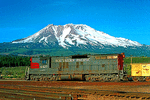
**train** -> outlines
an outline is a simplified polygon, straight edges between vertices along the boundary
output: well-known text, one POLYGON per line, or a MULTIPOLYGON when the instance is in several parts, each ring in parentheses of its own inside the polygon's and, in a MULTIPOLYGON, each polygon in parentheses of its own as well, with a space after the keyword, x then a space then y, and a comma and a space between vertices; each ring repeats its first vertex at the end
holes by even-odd
POLYGON ((50 81, 69 80, 81 80, 93 82, 94 81, 109 82, 128 81, 141 81, 150 80, 150 64, 146 65, 135 64, 131 64, 131 75, 127 75, 127 70, 125 70, 124 62, 125 54, 123 53, 119 54, 104 54, 82 55, 62 56, 56 56, 48 57, 50 56, 42 57, 31 57, 30 60, 30 68, 27 69, 25 73, 25 78, 26 80, 43 81, 50 81))
POLYGON ((126 72, 123 69, 123 62, 124 62, 123 58, 125 57, 124 53, 120 53, 122 54, 102 54, 84 55, 77 55, 69 56, 61 57, 63 56, 44 57, 31 57, 30 60, 30 68, 27 69, 26 74, 26 80, 44 81, 48 81, 67 80, 77 80, 96 81, 115 81, 126 80, 127 78, 126 72))

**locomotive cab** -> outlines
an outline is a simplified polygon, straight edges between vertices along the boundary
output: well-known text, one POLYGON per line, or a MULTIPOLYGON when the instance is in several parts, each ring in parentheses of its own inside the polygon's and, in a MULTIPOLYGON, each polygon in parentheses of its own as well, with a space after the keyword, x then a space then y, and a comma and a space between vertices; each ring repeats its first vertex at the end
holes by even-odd
POLYGON ((30 60, 31 63, 30 64, 31 69, 38 69, 41 68, 39 69, 44 68, 51 68, 51 58, 49 57, 41 57, 35 58, 31 57, 30 60))
POLYGON ((49 57, 41 57, 40 60, 40 68, 51 68, 51 58, 49 57))

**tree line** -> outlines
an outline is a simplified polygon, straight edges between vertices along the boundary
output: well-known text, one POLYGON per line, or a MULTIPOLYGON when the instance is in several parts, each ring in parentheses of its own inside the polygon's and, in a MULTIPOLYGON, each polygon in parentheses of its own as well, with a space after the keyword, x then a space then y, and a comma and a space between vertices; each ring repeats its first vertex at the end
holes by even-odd
POLYGON ((21 56, 17 56, 7 55, 6 56, 0 55, 0 67, 12 67, 25 66, 29 66, 30 64, 30 57, 21 56))
MULTIPOLYGON (((3 56, 5 55, 0 55, 0 67, 11 67, 26 66, 30 66, 30 57, 22 56, 17 56, 9 55, 3 56)), ((132 63, 150 63, 150 57, 132 57, 132 63)), ((131 62, 131 57, 128 57, 124 58, 124 64, 130 64, 131 62)))
POLYGON ((150 63, 150 57, 125 57, 124 60, 125 65, 126 64, 130 64, 132 60, 132 63, 150 63))

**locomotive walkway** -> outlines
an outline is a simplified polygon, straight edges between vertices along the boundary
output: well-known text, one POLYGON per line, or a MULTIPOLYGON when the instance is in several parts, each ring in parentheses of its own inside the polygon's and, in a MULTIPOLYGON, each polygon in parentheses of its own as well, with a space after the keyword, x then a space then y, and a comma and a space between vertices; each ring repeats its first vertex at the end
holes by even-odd
POLYGON ((117 83, 111 82, 107 82, 103 83, 99 82, 92 82, 72 81, 64 81, 44 82, 24 81, 0 81, 0 97, 1 99, 12 100, 18 100, 22 99, 27 100, 92 100, 90 99, 97 100, 117 100, 115 99, 124 100, 130 100, 134 99, 139 100, 146 100, 150 99, 150 82, 128 82, 124 83, 116 82, 117 83))

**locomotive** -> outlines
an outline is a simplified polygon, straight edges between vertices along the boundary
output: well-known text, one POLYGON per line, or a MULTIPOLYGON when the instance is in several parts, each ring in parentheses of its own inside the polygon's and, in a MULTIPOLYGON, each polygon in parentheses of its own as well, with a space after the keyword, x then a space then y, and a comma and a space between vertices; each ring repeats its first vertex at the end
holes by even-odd
POLYGON ((122 54, 102 54, 84 55, 77 55, 69 56, 61 57, 63 56, 44 57, 31 57, 30 60, 31 61, 30 66, 25 73, 26 73, 26 80, 44 81, 48 81, 67 80, 77 80, 96 81, 116 81, 125 80, 127 79, 127 75, 125 71, 124 72, 123 64, 124 60, 122 59, 125 57, 124 53, 120 53, 122 54))

